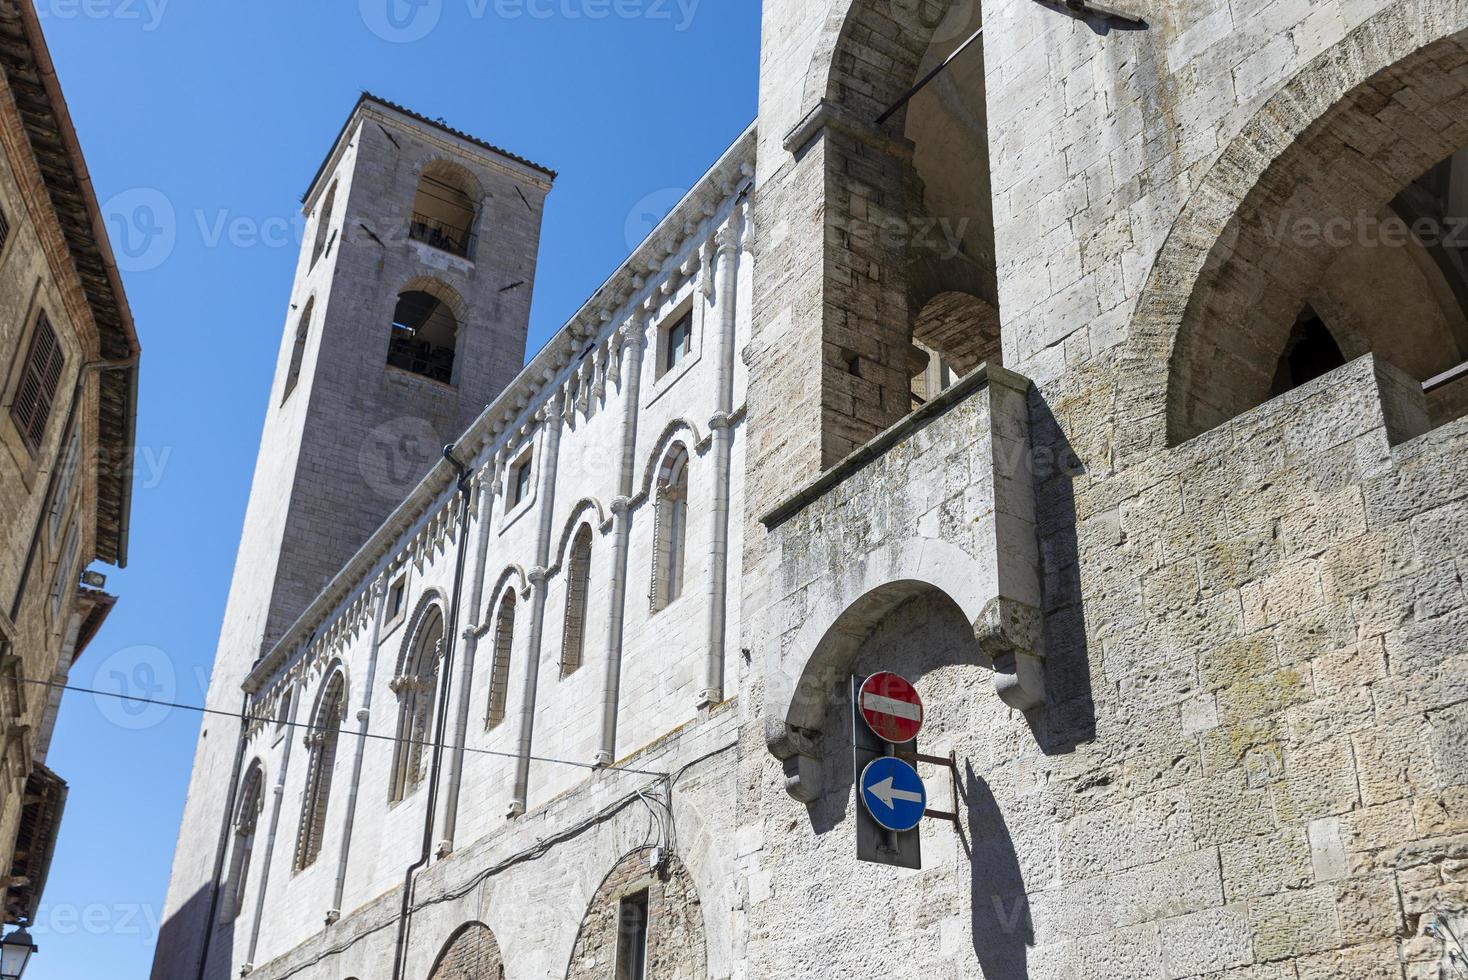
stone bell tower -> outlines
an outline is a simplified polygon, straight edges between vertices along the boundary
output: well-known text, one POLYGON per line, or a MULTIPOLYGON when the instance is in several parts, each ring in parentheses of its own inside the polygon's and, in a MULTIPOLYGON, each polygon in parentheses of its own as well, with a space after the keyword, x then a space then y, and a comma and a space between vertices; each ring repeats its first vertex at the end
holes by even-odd
MULTIPOLYGON (((259 656, 274 643, 454 441, 522 368, 544 202, 556 174, 438 122, 364 93, 304 197, 306 230, 291 297, 207 703, 214 710, 238 711, 242 681, 259 656)), ((214 716, 204 720, 175 858, 154 976, 183 976, 196 968, 208 921, 209 894, 234 750, 235 722, 214 716)))

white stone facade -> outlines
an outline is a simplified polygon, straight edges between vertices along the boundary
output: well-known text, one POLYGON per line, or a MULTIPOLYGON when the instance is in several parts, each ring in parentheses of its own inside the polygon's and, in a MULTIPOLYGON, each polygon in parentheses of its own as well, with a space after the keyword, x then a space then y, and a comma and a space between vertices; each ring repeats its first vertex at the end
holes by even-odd
MULTIPOLYGON (((469 471, 465 532, 451 464, 440 463, 242 682, 258 716, 288 710, 318 738, 321 691, 347 690, 320 855, 305 871, 292 868, 314 748, 266 721, 251 725, 239 772, 258 756, 266 787, 242 915, 214 924, 205 976, 376 978, 616 977, 610 911, 642 890, 687 953, 670 958, 668 934, 650 935, 654 976, 741 978, 833 976, 1279 980, 1436 977, 1468 903, 1468 712, 1464 542, 1468 430, 1451 365, 1466 359, 1461 264, 1415 237, 1395 247, 1300 233, 1299 221, 1378 220, 1389 211, 1465 221, 1457 160, 1468 139, 1468 8, 1456 2, 1251 2, 1141 11, 1141 25, 1027 0, 765 0, 760 119, 668 220, 458 442, 469 471), (956 770, 923 768, 936 804, 958 821, 925 823, 920 870, 858 862, 847 678, 881 668, 911 677, 929 706, 922 752, 956 757, 956 770), (425 838, 426 785, 388 805, 400 670, 437 594, 449 611, 459 555, 467 556, 444 733, 473 751, 442 759, 439 809, 425 838), (593 540, 583 666, 560 676, 570 550, 584 520, 593 540), (689 454, 683 596, 657 613, 658 548, 672 525, 679 444, 689 454), (512 590, 516 609, 503 721, 486 731, 500 610, 512 590), (682 366, 663 378, 664 336, 692 298, 695 341, 682 366), (983 37, 910 104, 898 101, 983 21, 983 37), (409 580, 401 618, 380 614, 401 569, 409 580), (431 854, 406 900, 402 885, 423 841, 431 854), (357 742, 359 725, 390 740, 357 742)), ((197 976, 200 928, 174 916, 154 976, 197 976)), ((224 859, 241 845, 213 819, 186 826, 181 850, 224 859)), ((231 780, 196 771, 196 790, 223 797, 231 780)))

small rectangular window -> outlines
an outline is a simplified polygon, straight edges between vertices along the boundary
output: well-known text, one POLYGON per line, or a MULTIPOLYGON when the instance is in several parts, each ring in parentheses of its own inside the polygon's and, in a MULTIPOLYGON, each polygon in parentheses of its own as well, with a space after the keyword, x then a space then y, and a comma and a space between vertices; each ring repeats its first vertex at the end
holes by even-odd
POLYGON ((0 208, 0 249, 3 249, 8 240, 10 232, 10 225, 8 217, 4 210, 0 208))
POLYGON ((386 615, 389 622, 394 621, 402 614, 406 587, 405 577, 400 577, 391 586, 388 594, 386 615))
POLYGON ((692 351, 693 315, 690 310, 665 330, 664 343, 664 356, 662 374, 677 368, 692 351))
POLYGON ((646 980, 646 952, 648 929, 648 891, 643 891, 634 895, 623 898, 619 907, 616 980, 646 980))
POLYGON ((510 497, 510 507, 516 507, 529 497, 531 486, 533 457, 527 453, 520 462, 516 464, 511 476, 510 497))
POLYGON ((40 313, 11 407, 11 417, 28 449, 33 453, 38 452, 43 445, 55 398, 64 370, 65 356, 55 332, 45 314, 40 313))

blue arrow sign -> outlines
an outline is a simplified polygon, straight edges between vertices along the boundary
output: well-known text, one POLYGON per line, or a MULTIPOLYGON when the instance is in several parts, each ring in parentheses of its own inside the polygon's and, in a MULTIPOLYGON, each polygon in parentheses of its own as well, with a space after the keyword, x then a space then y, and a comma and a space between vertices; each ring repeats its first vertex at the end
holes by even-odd
POLYGON ((904 832, 914 829, 922 821, 926 807, 926 789, 916 770, 906 762, 892 757, 882 757, 868 764, 864 770, 860 782, 862 798, 867 810, 882 827, 897 832, 904 832))

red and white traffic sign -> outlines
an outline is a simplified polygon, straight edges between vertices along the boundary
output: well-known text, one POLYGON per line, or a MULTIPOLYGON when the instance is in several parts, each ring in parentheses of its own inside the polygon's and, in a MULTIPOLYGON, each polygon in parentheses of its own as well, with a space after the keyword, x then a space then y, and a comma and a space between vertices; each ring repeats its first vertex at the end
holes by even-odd
POLYGON ((858 706, 863 719, 878 737, 888 742, 900 744, 912 741, 922 728, 924 717, 922 700, 911 683, 899 675, 889 672, 879 672, 869 677, 860 688, 858 706))

